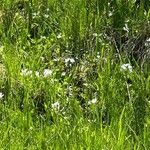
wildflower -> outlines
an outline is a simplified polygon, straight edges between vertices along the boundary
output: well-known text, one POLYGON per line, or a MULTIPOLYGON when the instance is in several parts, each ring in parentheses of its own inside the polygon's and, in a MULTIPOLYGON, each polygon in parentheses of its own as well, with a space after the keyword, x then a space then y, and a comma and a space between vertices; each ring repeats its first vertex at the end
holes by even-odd
POLYGON ((47 14, 45 14, 44 17, 47 18, 50 16, 47 14))
POLYGON ((126 64, 121 65, 121 69, 127 71, 128 69, 131 73, 132 71, 132 66, 128 63, 126 64))
POLYGON ((33 14, 32 12, 32 17, 35 18, 40 14, 35 12, 33 14))
POLYGON ((108 15, 110 17, 114 14, 110 11, 108 15))
POLYGON ((100 53, 98 51, 97 53, 97 57, 99 60, 100 56, 100 53))
POLYGON ((44 73, 43 71, 44 77, 48 77, 52 75, 52 70, 48 69, 44 69, 44 73))
POLYGON ((32 71, 27 69, 22 69, 21 71, 21 75, 24 76, 28 76, 32 75, 32 71))
POLYGON ((4 95, 1 91, 0 94, 0 99, 2 99, 4 95))
POLYGON ((52 104, 52 108, 56 110, 59 110, 60 108, 60 103, 58 102, 56 102, 52 104))
POLYGON ((66 72, 62 72, 61 75, 61 76, 65 76, 66 74, 66 72))
POLYGON ((74 58, 66 58, 65 61, 65 63, 74 63, 75 62, 74 58))
POLYGON ((61 33, 57 35, 57 38, 59 39, 63 38, 62 37, 61 33))
POLYGON ((150 42, 150 38, 149 38, 145 41, 150 42))
POLYGON ((97 33, 93 33, 93 36, 96 37, 99 35, 97 33))
POLYGON ((66 66, 70 66, 70 68, 75 61, 75 59, 73 58, 66 58, 65 60, 65 64, 66 66))
POLYGON ((150 46, 150 38, 148 38, 145 42, 145 46, 148 47, 150 46))
POLYGON ((88 102, 89 105, 97 103, 97 99, 95 98, 89 101, 88 102))

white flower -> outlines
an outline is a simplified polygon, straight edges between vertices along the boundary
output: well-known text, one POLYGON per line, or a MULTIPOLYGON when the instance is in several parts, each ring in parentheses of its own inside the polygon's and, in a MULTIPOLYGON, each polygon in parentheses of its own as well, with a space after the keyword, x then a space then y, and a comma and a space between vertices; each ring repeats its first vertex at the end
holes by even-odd
POLYGON ((52 104, 52 108, 56 110, 59 110, 60 108, 60 103, 58 102, 56 102, 52 104))
POLYGON ((110 10, 108 15, 110 18, 113 14, 110 10))
POLYGON ((128 69, 131 73, 132 71, 132 66, 128 63, 126 64, 121 65, 121 69, 127 71, 128 69))
POLYGON ((61 33, 57 35, 57 38, 59 39, 63 38, 62 37, 61 33))
POLYGON ((0 99, 2 99, 4 95, 1 91, 0 94, 0 99))
POLYGON ((21 75, 24 76, 28 76, 32 75, 32 71, 27 69, 22 69, 21 71, 21 75))
POLYGON ((148 38, 145 42, 145 46, 148 47, 150 46, 150 38, 148 38))
POLYGON ((98 51, 97 53, 97 57, 99 60, 100 56, 100 53, 98 51))
POLYGON ((39 12, 36 13, 35 11, 33 14, 32 12, 32 17, 35 18, 39 15, 39 12))
POLYGON ((94 104, 97 102, 97 99, 95 98, 89 101, 88 102, 89 105, 94 104))
POLYGON ((97 55, 98 60, 100 57, 100 55, 97 55))
POLYGON ((21 71, 21 75, 26 75, 28 70, 26 69, 22 69, 21 71))
POLYGON ((52 75, 52 70, 48 69, 44 69, 44 73, 43 71, 44 77, 48 77, 52 75))
POLYGON ((66 72, 62 72, 61 75, 61 76, 65 76, 66 74, 66 72))
POLYGON ((93 33, 93 36, 96 37, 99 35, 97 33, 93 33))
POLYGON ((145 41, 150 42, 150 38, 145 41))
POLYGON ((50 16, 47 14, 45 14, 44 17, 47 18, 50 16))
POLYGON ((66 58, 65 61, 65 63, 74 63, 75 62, 74 58, 66 58))

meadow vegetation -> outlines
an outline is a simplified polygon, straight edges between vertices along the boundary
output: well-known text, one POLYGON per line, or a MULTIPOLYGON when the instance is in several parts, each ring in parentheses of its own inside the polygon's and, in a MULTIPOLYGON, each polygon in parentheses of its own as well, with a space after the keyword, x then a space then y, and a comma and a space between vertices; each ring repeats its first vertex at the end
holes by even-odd
POLYGON ((0 136, 0 149, 24 150, 37 149, 47 149, 76 150, 80 149, 97 150, 149 150, 150 146, 150 9, 150 2, 145 0, 58 0, 1 0, 0 3, 0 136))

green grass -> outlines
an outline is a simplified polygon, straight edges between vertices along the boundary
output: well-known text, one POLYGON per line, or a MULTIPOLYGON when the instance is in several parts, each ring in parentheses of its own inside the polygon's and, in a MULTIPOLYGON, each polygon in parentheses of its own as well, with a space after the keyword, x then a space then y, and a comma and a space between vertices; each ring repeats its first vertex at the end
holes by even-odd
POLYGON ((0 149, 10 149, 14 150, 31 149, 67 149, 76 150, 80 149, 95 150, 149 150, 150 144, 150 58, 150 28, 149 20, 150 18, 149 3, 143 0, 138 4, 132 0, 128 1, 90 0, 31 0, 2 0, 0 7, 0 111, 0 149))

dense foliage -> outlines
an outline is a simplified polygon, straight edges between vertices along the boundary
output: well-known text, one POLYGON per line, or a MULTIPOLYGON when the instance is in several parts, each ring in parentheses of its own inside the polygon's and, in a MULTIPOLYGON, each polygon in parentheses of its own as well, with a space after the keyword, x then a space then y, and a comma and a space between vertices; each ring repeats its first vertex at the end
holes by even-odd
POLYGON ((71 149, 126 150, 131 149, 148 150, 150 146, 150 73, 150 4, 149 0, 44 0, 0 0, 0 110, 0 149, 71 149))

